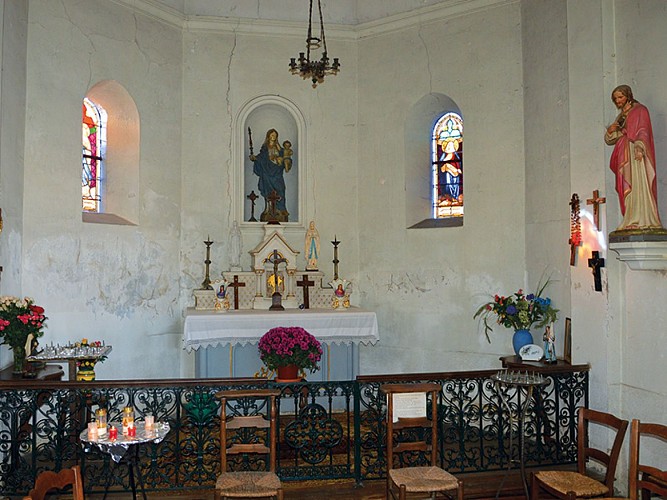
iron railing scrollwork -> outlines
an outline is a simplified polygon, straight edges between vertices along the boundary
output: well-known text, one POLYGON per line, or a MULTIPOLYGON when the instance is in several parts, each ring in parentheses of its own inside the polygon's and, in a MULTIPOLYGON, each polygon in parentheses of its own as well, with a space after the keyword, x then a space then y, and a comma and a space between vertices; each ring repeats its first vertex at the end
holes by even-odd
MULTIPOLYGON (((112 462, 109 455, 95 449, 85 453, 77 438, 98 407, 107 408, 110 421, 119 421, 123 406, 134 406, 138 421, 148 413, 170 424, 171 431, 161 443, 141 446, 138 450, 142 478, 147 491, 162 492, 181 490, 212 489, 220 468, 219 400, 214 396, 218 391, 233 388, 256 388, 268 385, 279 389, 278 473, 283 480, 335 479, 350 478, 360 481, 384 478, 386 466, 386 402, 379 392, 381 384, 392 382, 436 382, 444 387, 438 398, 439 435, 438 444, 441 466, 454 473, 502 470, 518 456, 517 439, 509 449, 511 423, 492 377, 497 371, 478 371, 403 375, 361 376, 354 381, 310 382, 279 384, 261 379, 212 379, 156 381, 0 383, 0 492, 7 496, 23 495, 31 488, 37 474, 45 469, 58 470, 78 463, 82 465, 86 493, 100 493, 106 489, 129 490, 128 469, 112 462)), ((576 408, 588 405, 588 367, 581 366, 547 375, 548 384, 534 392, 525 421, 525 457, 527 466, 576 463, 576 408)), ((518 412, 524 403, 521 391, 510 391, 504 394, 512 412, 518 412)))

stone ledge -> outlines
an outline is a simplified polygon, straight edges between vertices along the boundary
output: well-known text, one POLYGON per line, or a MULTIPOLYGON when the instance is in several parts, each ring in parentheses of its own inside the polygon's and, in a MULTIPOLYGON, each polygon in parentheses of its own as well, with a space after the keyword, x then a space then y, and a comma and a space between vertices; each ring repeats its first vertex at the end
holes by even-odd
POLYGON ((629 235, 616 235, 612 233, 609 239, 610 243, 609 248, 618 254, 618 259, 626 263, 631 270, 667 270, 667 235, 661 234, 649 234, 641 235, 637 234, 629 235))

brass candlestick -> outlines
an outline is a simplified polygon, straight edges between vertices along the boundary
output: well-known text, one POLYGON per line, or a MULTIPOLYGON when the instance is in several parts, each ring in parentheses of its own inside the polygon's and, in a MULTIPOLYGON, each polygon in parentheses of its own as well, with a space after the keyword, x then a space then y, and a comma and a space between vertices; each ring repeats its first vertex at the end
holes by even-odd
POLYGON ((334 266, 334 280, 338 280, 338 266, 339 262, 338 257, 338 246, 340 243, 340 241, 338 241, 336 235, 331 243, 333 244, 334 248, 334 258, 332 262, 333 262, 334 266))
POLYGON ((210 236, 207 236, 207 240, 203 242, 206 246, 206 260, 204 261, 205 265, 205 277, 201 285, 202 289, 212 289, 209 271, 209 267, 211 262, 210 257, 210 248, 214 241, 210 241, 210 236))

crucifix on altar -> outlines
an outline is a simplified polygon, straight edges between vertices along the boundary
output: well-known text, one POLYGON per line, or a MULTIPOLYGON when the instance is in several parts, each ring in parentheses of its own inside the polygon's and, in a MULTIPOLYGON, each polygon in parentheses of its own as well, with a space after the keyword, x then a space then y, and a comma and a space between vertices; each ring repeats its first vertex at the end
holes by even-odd
POLYGON ((233 303, 235 311, 239 309, 239 298, 240 288, 246 286, 245 282, 240 282, 238 274, 233 276, 233 282, 229 284, 229 288, 230 287, 234 289, 234 301, 233 303))
POLYGON ((279 264, 288 262, 284 257, 283 259, 275 248, 272 254, 268 261, 273 264, 273 275, 274 291, 272 295, 272 302, 269 310, 278 310, 283 311, 284 307, 282 304, 282 296, 279 290, 279 279, 278 268, 279 264))
POLYGON ((310 280, 307 274, 304 274, 302 280, 296 282, 296 284, 302 288, 303 292, 303 305, 305 309, 310 309, 309 291, 309 287, 314 286, 315 282, 312 280, 310 280))
POLYGON ((268 210, 268 217, 267 224, 279 224, 277 210, 276 206, 277 202, 282 199, 280 195, 274 190, 267 196, 268 210))

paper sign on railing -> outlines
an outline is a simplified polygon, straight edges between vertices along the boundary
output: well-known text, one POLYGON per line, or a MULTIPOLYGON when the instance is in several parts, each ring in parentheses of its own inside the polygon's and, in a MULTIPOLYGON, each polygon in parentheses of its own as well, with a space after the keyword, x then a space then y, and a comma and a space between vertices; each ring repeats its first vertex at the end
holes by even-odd
POLYGON ((426 392, 421 392, 419 393, 399 393, 393 394, 393 422, 397 422, 399 418, 417 418, 426 416, 426 392))

